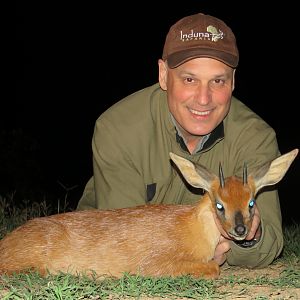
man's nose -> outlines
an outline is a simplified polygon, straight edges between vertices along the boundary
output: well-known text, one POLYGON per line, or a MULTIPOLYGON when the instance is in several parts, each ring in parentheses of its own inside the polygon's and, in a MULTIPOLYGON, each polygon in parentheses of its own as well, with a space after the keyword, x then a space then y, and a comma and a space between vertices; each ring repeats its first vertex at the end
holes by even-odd
POLYGON ((195 99, 196 99, 198 104, 201 105, 206 105, 210 102, 211 96, 211 92, 208 85, 205 84, 201 84, 197 89, 196 96, 195 94, 195 99))

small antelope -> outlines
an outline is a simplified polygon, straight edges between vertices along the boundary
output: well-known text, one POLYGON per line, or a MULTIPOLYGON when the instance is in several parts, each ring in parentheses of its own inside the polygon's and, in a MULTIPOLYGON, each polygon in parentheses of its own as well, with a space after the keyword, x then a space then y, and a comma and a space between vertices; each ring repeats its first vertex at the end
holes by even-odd
POLYGON ((243 240, 250 230, 253 214, 254 198, 258 191, 265 186, 274 185, 282 179, 298 153, 298 148, 271 161, 258 168, 248 175, 245 166, 242 180, 234 176, 224 179, 221 167, 219 177, 200 165, 195 165, 191 162, 170 152, 171 160, 175 163, 189 184, 197 188, 203 188, 206 192, 202 199, 196 205, 145 205, 132 208, 126 208, 111 210, 95 210, 71 212, 33 219, 6 235, 0 242, 0 274, 9 274, 34 270, 44 276, 48 273, 66 272, 74 274, 83 273, 88 275, 94 272, 99 275, 113 276, 120 277, 125 272, 147 276, 170 276, 189 275, 197 277, 217 278, 220 272, 219 265, 213 260, 214 252, 220 238, 220 234, 215 224, 214 215, 218 217, 227 234, 235 240, 243 240))

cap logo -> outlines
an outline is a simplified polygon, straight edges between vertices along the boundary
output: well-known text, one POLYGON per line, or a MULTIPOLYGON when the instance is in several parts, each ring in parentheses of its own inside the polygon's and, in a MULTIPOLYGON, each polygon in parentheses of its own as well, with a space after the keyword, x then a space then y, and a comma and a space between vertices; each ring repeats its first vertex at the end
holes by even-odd
POLYGON ((186 33, 184 34, 181 30, 180 33, 180 38, 182 41, 199 40, 210 40, 214 42, 216 42, 220 39, 223 39, 224 33, 219 29, 218 31, 215 26, 209 25, 206 30, 208 31, 204 32, 194 32, 193 28, 192 30, 191 28, 190 33, 186 33))
POLYGON ((233 68, 237 67, 239 59, 239 54, 236 42, 235 36, 231 29, 221 20, 212 16, 199 13, 182 18, 170 27, 169 31, 166 37, 162 55, 162 59, 169 62, 168 63, 169 68, 175 68, 190 60, 197 58, 205 57, 218 60, 233 68))

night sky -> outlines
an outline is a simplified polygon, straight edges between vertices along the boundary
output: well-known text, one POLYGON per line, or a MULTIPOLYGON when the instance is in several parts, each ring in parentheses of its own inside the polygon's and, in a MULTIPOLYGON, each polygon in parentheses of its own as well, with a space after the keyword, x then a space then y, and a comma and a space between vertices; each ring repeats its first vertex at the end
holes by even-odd
MULTIPOLYGON (((62 192, 59 182, 68 188, 74 187, 68 197, 75 206, 87 181, 92 174, 91 140, 95 121, 102 112, 114 103, 130 93, 156 82, 158 70, 157 61, 161 55, 165 37, 170 25, 185 15, 201 12, 217 16, 225 21, 235 32, 240 52, 240 62, 236 75, 236 87, 234 94, 263 118, 276 130, 280 149, 283 153, 300 146, 298 127, 298 110, 299 102, 296 94, 299 89, 297 59, 299 50, 295 45, 298 31, 291 6, 272 5, 272 9, 262 8, 253 1, 227 1, 221 5, 216 1, 184 1, 181 5, 157 3, 134 5, 105 4, 105 8, 98 3, 76 3, 64 4, 57 2, 30 4, 18 0, 16 8, 16 31, 15 84, 16 96, 12 100, 2 101, 1 120, 1 130, 8 131, 15 129, 22 135, 29 137, 37 143, 36 158, 42 174, 46 174, 47 179, 58 191, 62 192)), ((298 156, 279 186, 284 221, 299 220, 299 179, 300 161, 298 156)), ((22 162, 20 155, 16 159, 22 169, 22 162)))

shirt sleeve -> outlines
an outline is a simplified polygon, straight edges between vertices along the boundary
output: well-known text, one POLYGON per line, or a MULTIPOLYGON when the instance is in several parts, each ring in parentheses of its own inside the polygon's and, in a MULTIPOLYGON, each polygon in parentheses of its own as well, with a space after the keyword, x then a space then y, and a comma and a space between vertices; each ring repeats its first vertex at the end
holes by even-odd
MULTIPOLYGON (((88 209, 92 208, 103 209, 112 209, 126 207, 130 207, 138 205, 145 204, 146 196, 146 189, 145 184, 129 150, 130 144, 129 140, 124 143, 125 136, 120 136, 117 125, 108 123, 106 119, 99 119, 96 123, 92 141, 93 159, 93 172, 94 176, 90 179, 85 188, 83 195, 78 204, 78 209, 88 209)), ((127 137, 130 138, 130 132, 127 137)))
POLYGON ((269 191, 261 194, 257 199, 258 207, 261 216, 262 234, 259 242, 252 247, 248 248, 243 248, 232 242, 231 245, 231 249, 227 256, 227 260, 228 264, 233 265, 244 266, 250 268, 260 268, 265 267, 272 263, 281 253, 283 246, 283 236, 281 222, 281 216, 280 209, 278 205, 279 201, 277 191, 269 191))
MULTIPOLYGON (((273 260, 279 256, 283 248, 282 219, 278 192, 275 186, 271 186, 259 192, 256 201, 260 213, 262 230, 262 235, 259 241, 253 246, 248 248, 244 248, 232 242, 231 245, 231 249, 227 254, 227 260, 228 264, 233 265, 244 266, 250 268, 260 268, 269 265, 273 260)), ((275 133, 272 129, 268 128, 259 132, 257 132, 255 137, 251 143, 247 143, 247 150, 245 150, 245 158, 247 158, 250 166, 254 167, 274 158, 279 156, 280 153, 278 147, 275 133)))

